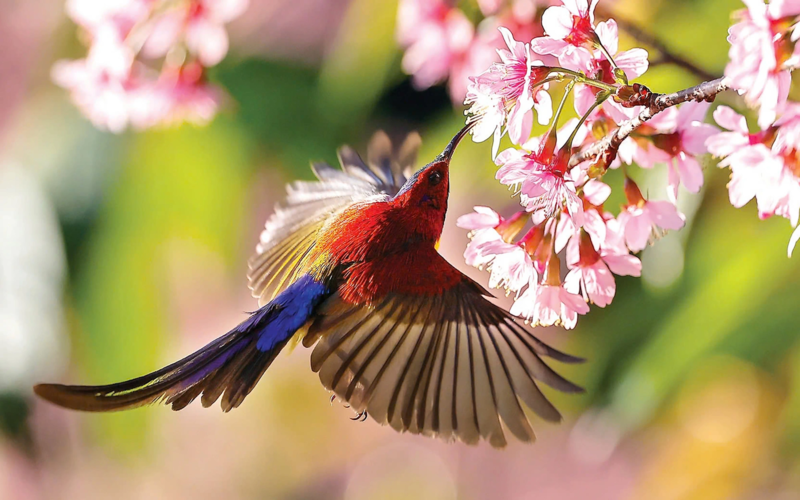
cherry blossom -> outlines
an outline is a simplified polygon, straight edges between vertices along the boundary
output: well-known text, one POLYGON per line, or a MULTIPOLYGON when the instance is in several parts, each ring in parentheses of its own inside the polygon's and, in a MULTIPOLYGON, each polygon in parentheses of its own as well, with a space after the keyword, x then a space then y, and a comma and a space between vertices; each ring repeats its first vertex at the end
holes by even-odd
POLYGON ((504 288, 509 291, 516 292, 522 289, 531 279, 535 279, 536 274, 531 259, 523 247, 517 244, 508 243, 502 240, 496 240, 483 243, 480 250, 485 254, 494 256, 488 264, 488 268, 490 272, 489 288, 504 288))
POLYGON ((538 223, 566 208, 571 218, 577 226, 582 226, 584 222, 582 202, 577 195, 575 185, 568 168, 569 154, 563 149, 555 150, 556 138, 554 133, 548 133, 540 139, 533 139, 524 145, 524 150, 510 148, 499 154, 496 159, 496 164, 502 167, 497 172, 496 177, 501 183, 518 188, 522 204, 529 212, 533 212, 534 223, 538 223))
POLYGON ((402 0, 398 6, 397 37, 399 44, 406 48, 402 63, 403 70, 412 76, 412 84, 419 89, 424 89, 443 81, 449 76, 453 62, 465 54, 470 47, 475 33, 475 28, 462 11, 441 0, 402 0))
POLYGON ((464 256, 468 265, 480 268, 490 263, 496 254, 488 247, 484 244, 496 241, 511 242, 524 226, 526 222, 525 212, 518 212, 508 219, 503 218, 489 207, 476 206, 473 213, 460 216, 457 221, 457 226, 469 230, 470 243, 465 251, 464 256))
POLYGON ((539 60, 532 58, 529 45, 515 40, 508 30, 501 27, 500 31, 509 50, 497 50, 502 62, 492 64, 489 69, 478 76, 470 78, 465 104, 471 107, 466 111, 477 124, 472 130, 473 141, 481 142, 493 136, 493 155, 496 155, 500 139, 506 130, 513 144, 520 144, 526 141, 530 135, 532 123, 532 109, 536 110, 539 124, 548 124, 552 117, 552 103, 546 88, 542 83, 551 70, 539 60))
POLYGON ((122 80, 112 77, 108 72, 94 68, 86 58, 73 61, 59 61, 52 67, 51 74, 54 82, 70 91, 70 96, 77 107, 97 128, 117 133, 122 132, 128 125, 130 117, 129 94, 130 89, 136 87, 134 81, 129 78, 122 80))
POLYGON ((787 22, 787 18, 800 14, 800 2, 778 0, 766 4, 759 0, 745 0, 747 9, 739 12, 740 21, 730 28, 728 40, 731 44, 729 53, 730 61, 725 70, 725 74, 731 86, 743 94, 748 105, 752 107, 760 107, 758 124, 764 129, 773 123, 780 109, 786 101, 791 81, 790 72, 784 68, 798 63, 798 58, 794 53, 794 43, 789 32, 792 22, 787 22))
POLYGON ((229 42, 224 25, 242 14, 248 6, 248 0, 196 0, 186 3, 180 3, 167 10, 154 20, 151 33, 143 49, 149 57, 162 57, 182 39, 189 51, 196 56, 203 65, 209 67, 218 64, 228 52, 229 42))
POLYGON ((539 54, 551 54, 561 59, 565 57, 569 58, 577 48, 594 48, 598 46, 600 41, 594 29, 594 10, 599 0, 562 0, 563 5, 550 7, 543 14, 542 23, 546 36, 532 40, 531 46, 539 54))
POLYGON ((710 153, 723 159, 717 165, 722 168, 728 166, 731 170, 731 178, 728 184, 730 203, 739 209, 755 197, 762 217, 766 217, 775 211, 778 197, 773 195, 776 185, 780 180, 783 164, 779 156, 770 149, 776 132, 771 128, 759 133, 751 134, 743 117, 727 106, 719 106, 713 114, 716 123, 728 131, 718 133, 709 137, 705 142, 710 153))
POLYGON ((164 0, 68 0, 67 13, 87 32, 90 45, 86 58, 73 61, 59 61, 53 66, 52 77, 56 83, 68 89, 75 104, 98 128, 118 133, 130 126, 140 129, 164 124, 168 125, 187 121, 197 124, 205 124, 213 118, 223 99, 224 92, 206 80, 205 68, 217 64, 228 52, 228 38, 223 25, 241 14, 248 5, 248 0, 188 0, 184 2, 171 2, 164 0))
POLYGON ((534 325, 543 326, 560 325, 567 329, 575 328, 579 314, 585 314, 589 312, 589 306, 581 295, 569 291, 563 286, 559 273, 559 258, 553 254, 548 263, 544 280, 540 283, 532 281, 522 295, 515 301, 510 310, 512 314, 523 317, 534 325))
POLYGON ((220 88, 207 83, 203 75, 203 68, 198 62, 186 66, 174 68, 165 68, 158 81, 143 86, 136 92, 131 95, 131 122, 138 130, 159 125, 170 125, 188 122, 197 125, 204 125, 210 122, 224 99, 224 93, 220 88))
POLYGON ((570 245, 571 249, 568 253, 568 264, 571 269, 565 277, 565 288, 572 293, 580 293, 587 302, 591 302, 600 307, 604 307, 612 302, 615 294, 616 285, 612 270, 617 274, 639 276, 641 272, 641 264, 637 258, 627 253, 621 254, 610 253, 603 255, 597 251, 591 238, 585 231, 581 232, 576 245, 570 245))
POLYGON ((684 216, 678 212, 676 207, 668 201, 653 201, 645 200, 638 187, 631 179, 627 178, 625 184, 625 192, 628 203, 618 217, 625 239, 626 244, 631 252, 636 252, 645 248, 654 234, 658 235, 661 230, 676 230, 683 227, 685 220, 684 216))
MULTIPOLYGON (((596 32, 603 46, 613 58, 617 67, 623 71, 629 79, 638 78, 647 71, 649 64, 647 51, 640 48, 635 48, 618 53, 618 30, 616 22, 612 19, 598 24, 596 32)), ((559 60, 565 67, 578 71, 582 71, 589 77, 611 84, 615 84, 614 70, 604 51, 597 49, 591 50, 583 47, 579 47, 572 51, 570 57, 563 57, 559 60)), ((574 107, 579 114, 585 114, 596 99, 599 89, 588 85, 578 85, 575 90, 574 107)), ((632 118, 632 113, 611 99, 602 104, 610 117, 617 123, 632 118)))

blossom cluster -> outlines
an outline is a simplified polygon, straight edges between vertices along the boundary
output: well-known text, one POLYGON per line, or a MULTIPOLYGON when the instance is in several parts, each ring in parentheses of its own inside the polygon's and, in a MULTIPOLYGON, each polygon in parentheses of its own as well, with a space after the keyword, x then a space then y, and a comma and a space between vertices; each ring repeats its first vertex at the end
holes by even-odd
POLYGON ((206 69, 219 63, 228 52, 228 35, 223 25, 239 15, 247 8, 247 0, 67 0, 67 14, 75 21, 88 45, 88 53, 84 59, 58 61, 51 70, 55 82, 70 91, 71 98, 85 116, 97 127, 114 132, 121 132, 129 126, 138 129, 186 121, 204 125, 215 115, 224 97, 224 92, 206 80, 206 69))
POLYGON ((452 0, 403 0, 399 3, 396 34, 398 42, 405 50, 402 65, 403 70, 412 76, 412 84, 420 91, 447 80, 449 92, 454 103, 460 103, 466 97, 468 77, 481 71, 497 59, 496 49, 501 48, 503 41, 498 32, 497 27, 505 27, 517 34, 532 37, 541 33, 541 24, 536 21, 541 15, 541 8, 553 4, 555 0, 479 0, 478 5, 484 17, 480 23, 474 24, 463 10, 459 9, 452 0))
POLYGON ((760 0, 744 0, 747 8, 737 13, 738 22, 729 29, 730 60, 725 70, 726 82, 743 96, 748 107, 758 109, 757 129, 751 133, 744 117, 728 107, 720 106, 714 111, 714 120, 725 130, 707 141, 708 151, 721 159, 718 166, 730 168, 729 194, 732 205, 739 208, 755 198, 760 218, 776 215, 789 219, 795 229, 790 239, 788 251, 790 257, 800 234, 798 223, 800 213, 800 103, 788 101, 792 70, 800 64, 800 44, 796 43, 800 35, 800 0, 773 0, 766 4, 760 0))
MULTIPOLYGON (((588 313, 591 304, 604 308, 615 298, 615 276, 640 276, 642 264, 636 254, 666 231, 680 229, 686 221, 676 205, 681 192, 698 193, 704 184, 702 157, 708 153, 723 159, 718 166, 731 168, 730 200, 738 208, 755 197, 761 218, 779 214, 797 227, 800 210, 800 104, 787 102, 791 68, 796 64, 795 41, 800 35, 796 18, 800 11, 800 0, 746 1, 748 9, 740 13, 729 35, 731 61, 726 70, 725 84, 743 94, 746 105, 758 109, 759 131, 750 134, 745 118, 726 106, 718 106, 712 116, 723 130, 706 122, 712 103, 701 99, 659 109, 609 152, 586 161, 579 153, 638 116, 650 105, 640 85, 630 83, 648 70, 648 53, 641 48, 619 51, 617 23, 612 19, 596 22, 594 13, 598 0, 562 0, 539 15, 541 30, 528 30, 521 37, 510 25, 497 28, 503 42, 496 59, 468 79, 464 103, 474 141, 493 140, 492 157, 498 168, 495 178, 518 195, 522 209, 507 219, 485 205, 475 207, 474 212, 460 217, 457 225, 469 231, 470 242, 464 254, 468 264, 489 271, 489 286, 515 294, 511 311, 536 325, 559 325, 573 329, 579 315, 588 313), (634 167, 648 169, 666 167, 667 191, 646 196, 629 174, 634 167), (625 203, 617 212, 604 207, 612 188, 601 180, 608 169, 623 168, 625 203), (559 123, 569 97, 579 118, 559 123), (548 127, 543 136, 531 136, 535 121, 548 127), (501 139, 507 135, 513 147, 500 151, 501 139), (554 111, 554 92, 563 94, 554 111)), ((448 20, 458 16, 453 7, 440 3, 437 11, 415 18, 416 38, 401 28, 407 59, 433 64, 432 46, 444 55, 432 73, 420 72, 424 64, 403 63, 421 87, 458 74, 453 69, 454 47, 424 39, 432 28, 418 19, 448 20), (416 42, 428 47, 415 52, 416 42)), ((402 9, 430 3, 403 0, 402 9)), ((790 248, 800 236, 796 230, 790 248)), ((505 2, 479 2, 495 6, 505 2)))

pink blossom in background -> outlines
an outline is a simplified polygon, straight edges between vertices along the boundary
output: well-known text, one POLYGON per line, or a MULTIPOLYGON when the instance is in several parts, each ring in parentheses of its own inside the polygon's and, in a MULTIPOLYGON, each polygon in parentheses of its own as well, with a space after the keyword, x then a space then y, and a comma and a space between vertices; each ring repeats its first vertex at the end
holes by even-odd
POLYGON ((122 32, 123 37, 128 35, 134 26, 148 18, 158 0, 66 0, 66 11, 68 16, 79 25, 93 34, 98 30, 110 25, 122 32))
POLYGON ((496 14, 500 9, 502 7, 505 0, 477 0, 478 5, 481 11, 484 16, 490 16, 496 14))
POLYGON ((467 97, 470 77, 479 73, 498 59, 497 48, 502 45, 502 37, 498 30, 495 21, 488 19, 480 23, 467 49, 452 60, 450 67, 448 79, 448 91, 454 106, 460 106, 467 97))
POLYGON ((202 66, 197 62, 184 67, 174 68, 165 68, 158 80, 142 87, 131 96, 131 122, 135 128, 144 129, 160 125, 170 126, 186 122, 198 125, 206 125, 212 120, 224 99, 224 93, 222 89, 205 81, 202 66))
POLYGON ((173 47, 183 41, 187 49, 205 66, 213 66, 219 63, 228 52, 229 42, 224 25, 241 15, 248 7, 248 0, 195 0, 187 3, 180 3, 168 9, 156 17, 143 50, 151 58, 163 57, 173 47))
POLYGON ((463 55, 470 47, 474 36, 475 28, 460 9, 454 8, 447 2, 436 0, 404 0, 399 3, 397 22, 397 40, 406 49, 402 62, 403 70, 412 76, 412 84, 418 89, 424 89, 444 81, 448 76, 455 60, 463 55))
POLYGON ((759 108, 759 126, 765 128, 772 124, 787 98, 791 79, 790 72, 784 68, 789 65, 795 65, 800 60, 793 52, 793 44, 789 42, 790 34, 787 29, 794 23, 786 22, 786 18, 800 14, 800 3, 795 0, 773 1, 767 4, 759 0, 746 0, 747 9, 739 12, 740 21, 730 28, 728 40, 731 44, 729 55, 730 61, 724 70, 731 86, 743 94, 748 105, 759 108))
POLYGON ((129 93, 131 89, 137 87, 136 83, 129 78, 123 79, 114 78, 106 72, 94 68, 86 58, 72 61, 58 61, 53 67, 51 73, 54 82, 70 91, 71 98, 80 111, 90 120, 95 127, 117 133, 124 131, 128 125, 130 116, 129 93))
POLYGON ((550 54, 558 57, 560 62, 564 58, 569 58, 576 49, 585 47, 594 48, 599 43, 599 39, 594 29, 594 10, 599 0, 562 0, 563 5, 550 7, 543 14, 542 23, 546 36, 534 39, 530 42, 533 50, 542 55, 550 54))
POLYGON ((683 227, 685 220, 684 216, 678 212, 676 207, 668 201, 653 201, 645 200, 636 184, 628 178, 625 184, 625 192, 628 203, 618 217, 619 222, 624 234, 626 245, 631 252, 637 252, 644 249, 652 237, 664 230, 676 230, 683 227))
POLYGON ((89 35, 90 45, 87 58, 75 61, 59 61, 52 69, 54 82, 68 89, 75 104, 98 128, 118 133, 130 126, 140 129, 160 125, 170 125, 186 121, 196 124, 206 124, 214 117, 222 101, 224 93, 205 79, 205 68, 217 64, 228 52, 228 37, 223 25, 243 13, 248 4, 248 0, 192 0, 176 3, 160 0, 69 0, 66 11, 89 35), (176 63, 169 55, 174 51, 181 56, 176 63))

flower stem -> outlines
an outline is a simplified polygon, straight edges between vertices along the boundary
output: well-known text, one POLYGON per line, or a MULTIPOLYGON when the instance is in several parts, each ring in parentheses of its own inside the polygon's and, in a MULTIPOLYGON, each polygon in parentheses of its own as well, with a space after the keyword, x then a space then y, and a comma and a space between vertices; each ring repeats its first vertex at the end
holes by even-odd
POLYGON ((594 79, 588 77, 583 73, 559 67, 555 67, 551 69, 551 73, 559 73, 573 78, 573 81, 591 86, 614 93, 618 86, 610 84, 594 79))
POLYGON ((590 107, 581 117, 571 133, 564 147, 566 151, 571 151, 573 141, 579 129, 594 110, 606 100, 610 97, 610 93, 606 91, 603 91, 597 94, 595 102, 590 107))
POLYGON ((552 124, 553 130, 556 130, 560 115, 568 97, 572 90, 575 84, 575 80, 570 80, 566 85, 564 94, 555 114, 553 120, 552 124))

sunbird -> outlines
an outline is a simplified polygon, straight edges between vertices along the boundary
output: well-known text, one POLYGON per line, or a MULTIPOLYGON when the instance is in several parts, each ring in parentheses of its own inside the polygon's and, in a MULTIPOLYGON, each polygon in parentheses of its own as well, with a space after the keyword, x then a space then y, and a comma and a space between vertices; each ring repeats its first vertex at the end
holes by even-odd
POLYGON ((434 160, 411 175, 420 137, 412 133, 396 151, 384 132, 377 133, 370 142, 366 164, 352 148, 343 145, 338 152, 341 171, 323 163, 311 164, 318 181, 290 184, 286 206, 279 206, 267 222, 255 255, 250 261, 249 284, 261 307, 235 328, 187 357, 149 374, 123 382, 102 386, 36 385, 33 389, 38 396, 65 408, 94 412, 116 411, 162 402, 179 411, 198 397, 205 408, 220 400, 224 412, 240 406, 282 349, 293 340, 313 349, 310 368, 318 373, 323 386, 358 412, 397 430, 475 444, 482 438, 495 447, 506 446, 505 428, 522 441, 533 441, 535 436, 523 404, 547 421, 559 422, 562 416, 540 391, 539 381, 568 394, 583 390, 559 375, 542 360, 543 356, 568 364, 584 360, 561 352, 540 341, 511 314, 488 300, 491 293, 447 262, 437 250, 446 215, 449 192, 449 166, 457 144, 471 129, 467 124, 434 160))

